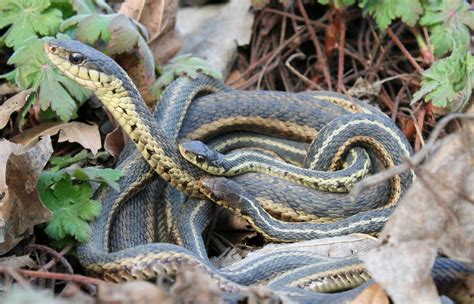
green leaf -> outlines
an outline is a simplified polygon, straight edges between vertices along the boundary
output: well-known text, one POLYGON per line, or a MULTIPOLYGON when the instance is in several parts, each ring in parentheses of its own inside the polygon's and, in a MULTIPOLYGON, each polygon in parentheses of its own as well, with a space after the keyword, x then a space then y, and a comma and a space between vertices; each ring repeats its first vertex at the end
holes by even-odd
POLYGON ((397 17, 399 17, 408 25, 413 27, 418 21, 420 17, 423 13, 423 8, 419 0, 397 0, 396 3, 395 13, 397 17))
POLYGON ((462 108, 469 99, 472 92, 472 81, 474 74, 473 57, 465 47, 456 47, 450 56, 444 59, 439 60, 434 63, 431 68, 423 73, 422 87, 414 96, 412 103, 417 101, 424 97, 426 102, 431 101, 436 107, 446 107, 451 108, 455 107, 458 109, 462 108))
POLYGON ((64 121, 71 119, 75 114, 78 104, 84 101, 91 95, 90 91, 78 85, 72 80, 58 72, 56 68, 50 65, 43 49, 44 42, 36 37, 31 37, 25 43, 25 45, 16 50, 7 63, 16 65, 16 83, 23 89, 32 88, 39 89, 39 96, 41 107, 44 111, 49 107, 64 121))
POLYGON ((166 86, 170 84, 174 80, 179 77, 184 76, 194 79, 200 74, 204 74, 213 77, 217 79, 223 79, 223 76, 220 71, 211 66, 208 62, 200 58, 189 55, 180 55, 170 60, 169 64, 164 67, 162 75, 158 78, 152 86, 152 92, 155 96, 159 97, 166 86))
POLYGON ((40 35, 52 35, 56 33, 62 20, 62 14, 60 10, 48 8, 50 5, 50 0, 4 0, 0 9, 0 29, 10 26, 2 37, 6 45, 15 49, 15 50, 22 46, 29 37, 40 35))
POLYGON ((96 168, 92 167, 88 167, 84 168, 79 168, 73 171, 72 175, 79 180, 87 181, 93 181, 109 185, 109 186, 118 191, 119 190, 119 186, 117 182, 122 176, 122 172, 118 170, 109 168, 103 169, 96 168))
POLYGON ((39 96, 42 111, 50 107, 59 116, 62 121, 69 121, 75 112, 77 108, 76 102, 75 101, 68 92, 63 85, 67 78, 65 76, 57 74, 55 75, 52 69, 45 71, 45 76, 40 86, 40 92, 39 96))
POLYGON ((109 29, 112 34, 111 36, 112 38, 107 46, 107 50, 112 54, 116 54, 127 53, 131 52, 137 45, 140 38, 142 38, 134 24, 130 20, 127 16, 123 14, 119 14, 114 17, 110 22, 109 29))
POLYGON ((84 242, 88 240, 90 232, 90 228, 87 222, 93 219, 100 214, 101 206, 97 201, 92 200, 93 189, 89 182, 81 183, 74 183, 71 177, 63 171, 58 172, 44 172, 41 176, 38 183, 38 189, 42 202, 54 213, 46 228, 46 232, 53 238, 59 240, 64 238, 70 235, 80 242, 84 242))
POLYGON ((97 13, 97 9, 95 5, 94 4, 93 0, 72 0, 72 5, 77 14, 90 14, 97 13))
POLYGON ((423 12, 423 8, 421 4, 420 0, 363 0, 358 4, 365 12, 373 16, 377 24, 382 30, 386 30, 395 18, 400 18, 410 26, 414 26, 423 12))
POLYGON ((425 13, 420 20, 420 24, 429 27, 430 31, 431 41, 434 47, 434 52, 436 56, 442 56, 454 49, 454 44, 463 45, 468 45, 470 37, 470 33, 469 28, 474 31, 474 11, 470 9, 470 5, 466 1, 460 0, 446 0, 442 1, 427 1, 425 4, 425 13))
POLYGON ((391 0, 362 0, 359 4, 360 7, 363 8, 364 12, 374 17, 376 22, 381 29, 384 30, 391 24, 392 20, 394 20, 396 16, 396 4, 391 0))
POLYGON ((64 31, 76 26, 75 36, 81 41, 91 45, 95 44, 99 40, 106 42, 110 41, 111 34, 109 30, 110 21, 117 15, 113 14, 108 15, 94 14, 83 14, 74 16, 64 21, 61 25, 61 31, 64 31))
POLYGON ((350 6, 354 4, 355 4, 355 0, 318 0, 319 3, 325 5, 331 4, 332 5, 337 8, 340 8, 350 6))
POLYGON ((60 156, 52 157, 50 160, 50 164, 54 166, 55 166, 54 171, 64 168, 80 161, 86 160, 88 158, 89 154, 87 150, 81 150, 80 152, 73 156, 69 156, 69 155, 58 157, 60 156))

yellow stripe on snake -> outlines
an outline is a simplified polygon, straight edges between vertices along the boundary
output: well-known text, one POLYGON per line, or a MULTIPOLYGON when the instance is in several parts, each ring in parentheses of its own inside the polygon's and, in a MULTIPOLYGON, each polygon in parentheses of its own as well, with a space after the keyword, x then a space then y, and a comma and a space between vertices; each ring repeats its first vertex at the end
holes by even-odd
MULTIPOLYGON (((52 40, 44 46, 49 59, 61 72, 83 86, 92 90, 128 135, 150 167, 166 182, 174 188, 166 191, 182 200, 182 192, 193 198, 186 203, 194 215, 205 214, 209 204, 204 199, 208 198, 250 221, 255 229, 272 241, 285 242, 339 235, 353 232, 378 233, 390 214, 394 205, 411 183, 413 175, 409 172, 398 176, 390 182, 366 191, 356 202, 352 202, 346 193, 329 193, 294 184, 287 180, 258 173, 248 173, 234 177, 233 182, 239 187, 231 187, 225 182, 209 182, 208 174, 189 163, 178 152, 177 138, 206 141, 224 133, 234 131, 256 131, 308 143, 315 139, 308 152, 315 157, 305 160, 305 167, 325 171, 341 167, 347 154, 355 146, 369 148, 373 157, 377 157, 386 168, 400 163, 411 154, 411 149, 403 135, 387 117, 363 103, 325 92, 302 94, 295 100, 292 94, 264 92, 237 92, 210 82, 195 88, 194 92, 176 90, 157 105, 160 122, 149 112, 130 78, 114 61, 94 49, 75 41, 52 40), (278 214, 283 209, 296 219, 333 218, 345 218, 341 221, 326 223, 285 223, 274 219, 258 204, 278 214), (209 93, 223 91, 192 100, 185 94, 199 95, 200 91, 209 93), (158 109, 175 106, 165 113, 158 109), (242 192, 227 193, 227 188, 242 192), (355 112, 363 114, 340 115, 355 112), (223 199, 218 194, 226 192, 223 199), (239 197, 245 193, 245 199, 239 197)), ((103 214, 94 224, 92 239, 86 244, 78 247, 79 258, 88 271, 102 278, 117 281, 139 278, 151 278, 167 273, 174 273, 181 267, 192 265, 200 268, 217 280, 224 290, 238 293, 245 289, 245 285, 267 279, 278 274, 304 265, 321 263, 320 259, 304 253, 286 252, 265 258, 269 261, 257 268, 242 262, 252 278, 234 272, 217 269, 203 256, 200 229, 187 231, 181 241, 197 248, 197 254, 174 244, 156 243, 140 245, 114 252, 109 252, 109 233, 115 216, 123 203, 139 190, 137 186, 152 179, 152 173, 139 161, 122 163, 121 168, 127 170, 140 167, 145 174, 137 176, 127 176, 131 182, 124 192, 113 197, 111 204, 105 204, 103 214)), ((280 295, 305 301, 311 301, 323 295, 312 293, 285 285, 276 291, 280 295)), ((196 221, 203 225, 204 217, 196 216, 196 221)), ((354 277, 347 266, 346 275, 354 277)), ((305 278, 295 274, 294 280, 305 278)), ((350 282, 345 288, 353 287, 350 282)), ((133 160, 131 149, 128 153, 133 160)), ((343 185, 332 188, 349 187, 343 185)), ((153 222, 153 214, 148 219, 153 222)), ((169 226, 163 230, 173 230, 169 226)), ((132 235, 138 232, 128 231, 132 235)))

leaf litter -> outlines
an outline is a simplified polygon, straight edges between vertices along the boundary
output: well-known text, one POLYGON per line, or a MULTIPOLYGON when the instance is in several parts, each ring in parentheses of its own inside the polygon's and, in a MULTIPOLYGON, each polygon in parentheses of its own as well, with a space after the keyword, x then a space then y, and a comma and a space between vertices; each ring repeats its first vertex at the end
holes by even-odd
POLYGON ((439 252, 449 257, 470 263, 474 263, 474 225, 472 221, 474 217, 474 191, 472 187, 474 180, 474 171, 472 167, 472 160, 474 149, 474 142, 468 130, 463 130, 451 135, 437 142, 430 158, 425 164, 416 170, 417 179, 399 205, 381 233, 378 246, 360 255, 376 281, 382 285, 396 303, 403 303, 417 301, 435 303, 441 303, 438 293, 429 275, 435 258, 439 252), (408 279, 400 280, 400 276, 408 279))
POLYGON ((36 189, 36 185, 38 178, 53 152, 51 141, 49 136, 45 136, 38 142, 32 146, 24 146, 13 143, 3 139, 0 142, 0 254, 4 254, 10 250, 24 238, 32 234, 32 230, 35 225, 43 223, 47 221, 51 218, 51 214, 50 210, 46 208, 40 200, 36 189))

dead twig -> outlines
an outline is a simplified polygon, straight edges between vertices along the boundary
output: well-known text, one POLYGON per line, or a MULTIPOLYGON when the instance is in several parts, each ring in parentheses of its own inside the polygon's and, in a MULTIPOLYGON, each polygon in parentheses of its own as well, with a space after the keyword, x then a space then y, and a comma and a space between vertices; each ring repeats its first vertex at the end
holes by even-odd
POLYGON ((346 24, 344 11, 338 11, 338 15, 337 17, 339 25, 340 33, 339 45, 338 52, 338 64, 337 85, 337 92, 341 93, 345 91, 344 82, 344 73, 345 45, 346 24))
POLYGON ((331 79, 326 57, 323 52, 313 27, 312 26, 310 20, 306 11, 303 4, 302 0, 298 0, 297 2, 300 12, 303 17, 308 28, 308 31, 315 47, 318 58, 318 64, 321 68, 327 85, 329 90, 333 89, 332 88, 331 79))
POLYGON ((387 33, 405 56, 410 63, 414 66, 417 71, 421 74, 423 73, 423 69, 420 67, 416 61, 411 55, 400 40, 398 39, 397 35, 395 35, 390 27, 387 28, 387 33))
POLYGON ((309 79, 304 75, 302 74, 291 65, 291 61, 296 58, 306 59, 306 55, 302 53, 296 53, 290 56, 289 56, 285 63, 285 66, 296 76, 301 80, 308 84, 309 88, 312 89, 322 90, 322 87, 320 86, 316 83, 309 79))
MULTIPOLYGON (((22 275, 30 277, 47 279, 68 281, 85 284, 91 284, 97 286, 106 282, 101 280, 81 275, 69 274, 50 272, 36 271, 19 269, 15 269, 15 273, 16 272, 22 275)), ((0 273, 6 273, 10 274, 11 267, 0 266, 0 273)))

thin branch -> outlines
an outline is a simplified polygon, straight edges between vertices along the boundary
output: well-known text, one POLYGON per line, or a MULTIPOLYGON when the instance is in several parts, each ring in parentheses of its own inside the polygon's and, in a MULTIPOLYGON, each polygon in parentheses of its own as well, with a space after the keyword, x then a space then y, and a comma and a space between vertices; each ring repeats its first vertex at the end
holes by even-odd
POLYGON ((344 12, 339 11, 338 14, 340 14, 338 17, 340 29, 340 35, 338 52, 339 52, 338 64, 337 87, 337 92, 341 93, 342 92, 344 91, 344 83, 343 79, 344 73, 344 63, 345 55, 344 51, 345 47, 346 23, 344 16, 344 12))
MULTIPOLYGON (((34 271, 30 270, 16 269, 14 270, 18 273, 30 277, 41 278, 45 279, 58 280, 70 281, 85 284, 91 284, 97 286, 106 282, 101 280, 81 275, 69 274, 50 272, 34 271)), ((8 273, 12 269, 9 267, 0 266, 0 273, 8 273)))
POLYGON ((391 28, 389 28, 391 27, 387 28, 387 33, 405 56, 410 63, 414 66, 417 71, 421 74, 423 73, 423 69, 420 67, 416 61, 411 55, 408 51, 403 44, 393 32, 391 28))
POLYGON ((307 57, 302 53, 296 53, 290 56, 289 56, 285 63, 285 66, 301 80, 308 84, 309 88, 312 89, 316 88, 318 90, 322 90, 322 88, 317 84, 298 71, 291 65, 291 61, 295 58, 299 58, 304 59, 307 57))
POLYGON ((305 9, 302 0, 298 0, 297 2, 300 12, 304 19, 308 29, 312 41, 313 41, 319 61, 318 62, 321 67, 327 85, 329 90, 332 90, 331 78, 325 55, 322 51, 321 46, 319 42, 313 27, 312 28, 311 22, 305 9))

